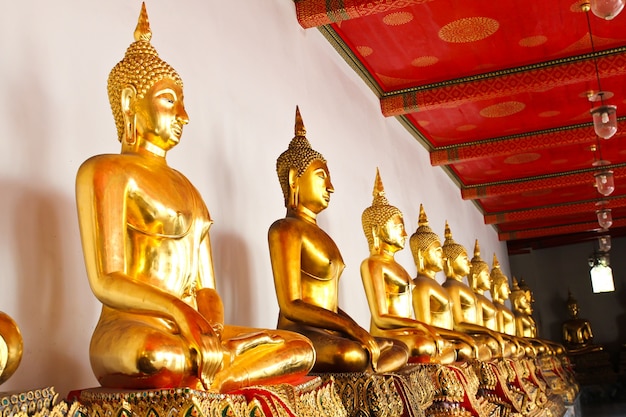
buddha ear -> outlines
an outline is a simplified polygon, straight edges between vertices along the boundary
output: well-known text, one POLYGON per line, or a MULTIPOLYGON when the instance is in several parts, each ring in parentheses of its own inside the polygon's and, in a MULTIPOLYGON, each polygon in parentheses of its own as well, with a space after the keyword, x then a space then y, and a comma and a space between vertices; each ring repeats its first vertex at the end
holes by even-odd
POLYGON ((133 105, 136 95, 136 89, 131 85, 126 85, 122 90, 120 96, 120 103, 123 114, 125 118, 129 116, 134 113, 133 109, 133 105))
POLYGON ((291 167, 288 174, 289 193, 288 198, 289 207, 292 209, 296 209, 299 203, 298 198, 299 189, 298 178, 297 172, 295 168, 291 167))
POLYGON ((379 235, 380 227, 377 225, 375 225, 371 227, 372 239, 373 243, 372 246, 372 250, 377 252, 380 248, 380 239, 379 235))
POLYGON ((417 250, 418 266, 417 264, 418 271, 423 271, 424 269, 424 256, 423 256, 421 248, 417 250))
POLYGON ((124 136, 123 140, 127 143, 133 145, 136 141, 136 114, 133 107, 136 96, 136 91, 134 87, 129 84, 122 89, 120 96, 120 102, 124 123, 124 136))

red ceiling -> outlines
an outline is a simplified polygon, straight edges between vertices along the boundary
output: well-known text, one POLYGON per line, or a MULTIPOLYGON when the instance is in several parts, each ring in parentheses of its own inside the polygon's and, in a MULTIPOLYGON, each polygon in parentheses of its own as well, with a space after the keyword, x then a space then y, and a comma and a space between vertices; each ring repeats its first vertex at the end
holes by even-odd
POLYGON ((317 27, 380 98, 382 116, 398 117, 431 154, 431 164, 449 171, 459 185, 462 198, 474 200, 485 217, 485 222, 498 230, 500 239, 508 241, 510 252, 548 245, 572 243, 596 237, 599 229, 595 217, 595 204, 600 196, 593 186, 593 160, 600 157, 610 161, 615 172, 616 190, 608 199, 615 220, 610 233, 621 234, 626 224, 626 147, 622 146, 626 128, 626 11, 608 22, 589 13, 595 55, 592 49, 586 14, 581 10, 582 0, 533 2, 512 0, 498 2, 437 0, 295 0, 298 21, 305 28, 317 27), (597 140, 591 124, 589 93, 599 91, 595 70, 597 66, 607 103, 617 105, 618 133, 609 140, 597 140), (599 142, 601 154, 590 149, 599 142))

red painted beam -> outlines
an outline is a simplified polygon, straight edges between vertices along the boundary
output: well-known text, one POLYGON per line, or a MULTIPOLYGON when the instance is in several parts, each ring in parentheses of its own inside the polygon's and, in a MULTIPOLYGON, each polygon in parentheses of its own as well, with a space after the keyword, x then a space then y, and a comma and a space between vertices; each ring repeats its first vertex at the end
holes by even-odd
POLYGON ((379 0, 375 1, 369 0, 295 0, 297 19, 301 26, 305 29, 334 23, 338 23, 342 21, 396 10, 410 6, 417 5, 429 2, 434 0, 379 0))
MULTIPOLYGON (((497 138, 490 141, 472 142, 440 148, 436 148, 430 152, 431 165, 440 166, 473 160, 503 156, 534 150, 547 149, 563 146, 592 144, 596 143, 596 135, 590 122, 588 126, 567 128, 514 137, 497 138)), ((626 137, 626 120, 619 120, 618 125, 618 132, 614 138, 626 137)))
MULTIPOLYGON (((563 205, 536 208, 524 210, 506 212, 500 213, 488 214, 484 216, 485 224, 497 224, 526 221, 546 218, 567 216, 571 214, 588 213, 596 211, 596 201, 587 201, 585 202, 563 205)), ((626 197, 620 197, 618 198, 610 199, 609 208, 626 207, 626 197)))
MULTIPOLYGON (((536 69, 519 69, 512 73, 505 71, 490 73, 483 76, 476 80, 466 80, 448 85, 411 89, 398 94, 390 93, 380 99, 381 109, 384 116, 394 116, 440 108, 444 106, 457 105, 491 99, 503 98, 519 94, 545 90, 560 86, 592 81, 596 78, 595 67, 593 58, 588 58, 561 64, 557 62, 551 65, 536 69)), ((626 52, 620 52, 615 54, 598 57, 599 74, 601 78, 626 75, 626 52)))
MULTIPOLYGON (((551 176, 516 180, 499 183, 480 184, 469 187, 461 187, 461 195, 464 200, 472 200, 499 196, 514 195, 522 193, 534 192, 547 189, 554 189, 574 185, 593 184, 593 170, 577 172, 567 174, 551 176)), ((613 168, 614 178, 616 180, 626 178, 626 167, 613 168)))
MULTIPOLYGON (((498 233, 499 240, 504 241, 536 238, 585 232, 599 231, 600 228, 597 222, 589 222, 585 223, 573 224, 537 229, 522 230, 513 232, 498 233)), ((620 219, 614 220, 612 227, 626 227, 626 219, 620 219)))

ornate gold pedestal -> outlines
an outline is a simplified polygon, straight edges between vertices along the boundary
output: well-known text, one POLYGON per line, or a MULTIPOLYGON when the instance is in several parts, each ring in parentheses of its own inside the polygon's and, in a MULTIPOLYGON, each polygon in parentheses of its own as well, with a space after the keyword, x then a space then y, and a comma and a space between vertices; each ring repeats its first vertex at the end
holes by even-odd
POLYGON ((222 394, 199 391, 184 388, 140 391, 116 390, 100 388, 84 390, 71 394, 69 400, 74 401, 67 417, 225 417, 315 417, 319 416, 334 417, 345 417, 346 413, 335 392, 333 380, 323 382, 320 378, 313 378, 299 385, 288 385, 256 386, 247 388, 228 394, 222 394))
POLYGON ((57 404, 58 395, 53 387, 45 387, 47 388, 35 389, 23 392, 14 392, 0 393, 0 416, 5 417, 20 416, 51 415, 53 412, 62 414, 67 411, 66 404, 57 404))
POLYGON ((397 372, 385 374, 351 373, 334 373, 318 374, 325 380, 334 380, 338 394, 349 417, 425 417, 424 411, 432 404, 434 393, 430 370, 420 365, 410 365, 397 372))

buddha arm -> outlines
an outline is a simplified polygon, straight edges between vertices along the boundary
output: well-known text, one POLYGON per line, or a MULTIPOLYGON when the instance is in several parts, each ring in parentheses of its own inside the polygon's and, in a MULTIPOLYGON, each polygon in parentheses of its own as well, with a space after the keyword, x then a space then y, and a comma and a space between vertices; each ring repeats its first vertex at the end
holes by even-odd
MULTIPOLYGON (((463 311, 462 300, 464 296, 463 290, 456 285, 447 286, 446 288, 452 300, 451 306, 454 324, 454 330, 470 334, 485 334, 497 341, 501 350, 501 354, 504 354, 505 348, 505 341, 500 335, 482 326, 475 323, 471 323, 467 321, 463 311)), ((475 301, 474 305, 467 308, 476 308, 477 304, 475 301)))

